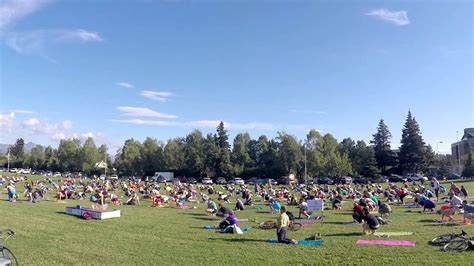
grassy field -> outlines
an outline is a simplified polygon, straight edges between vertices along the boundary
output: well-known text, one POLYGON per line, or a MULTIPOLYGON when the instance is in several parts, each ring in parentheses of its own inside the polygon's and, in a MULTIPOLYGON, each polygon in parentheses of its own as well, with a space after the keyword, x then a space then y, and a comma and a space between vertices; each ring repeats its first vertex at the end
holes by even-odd
MULTIPOLYGON (((395 207, 391 219, 392 223, 381 227, 380 231, 410 231, 416 234, 412 236, 391 237, 391 239, 413 240, 417 242, 416 247, 394 247, 365 245, 356 245, 357 239, 378 239, 378 237, 361 235, 361 225, 344 225, 343 222, 351 221, 350 203, 346 203, 343 211, 325 211, 327 217, 323 224, 319 222, 295 232, 288 233, 291 238, 302 239, 316 233, 322 233, 325 242, 323 246, 294 246, 278 244, 267 244, 264 240, 277 238, 274 230, 259 230, 256 222, 243 222, 241 226, 252 226, 252 230, 241 235, 221 234, 212 230, 204 230, 203 225, 218 224, 204 215, 205 208, 204 204, 196 204, 197 209, 180 210, 172 207, 160 208, 152 208, 148 201, 143 201, 141 206, 118 206, 122 213, 122 218, 99 221, 95 220, 86 221, 64 213, 65 206, 90 205, 88 201, 69 201, 61 203, 51 200, 33 204, 26 202, 10 203, 4 200, 8 197, 2 187, 0 206, 0 228, 11 228, 18 234, 6 244, 13 250, 21 264, 30 265, 46 264, 50 265, 67 264, 143 264, 147 265, 160 264, 245 264, 312 264, 316 263, 333 264, 433 264, 437 265, 448 264, 472 265, 474 261, 474 252, 465 252, 461 254, 446 254, 438 248, 426 244, 433 237, 443 233, 458 232, 462 229, 474 236, 474 225, 440 224, 432 222, 439 215, 431 214, 419 214, 417 209, 395 207)), ((254 206, 236 214, 240 218, 256 219, 261 222, 277 216, 257 211, 254 206)), ((464 182, 469 191, 474 194, 474 182, 464 182)), ((297 213, 295 207, 290 209, 297 213)))

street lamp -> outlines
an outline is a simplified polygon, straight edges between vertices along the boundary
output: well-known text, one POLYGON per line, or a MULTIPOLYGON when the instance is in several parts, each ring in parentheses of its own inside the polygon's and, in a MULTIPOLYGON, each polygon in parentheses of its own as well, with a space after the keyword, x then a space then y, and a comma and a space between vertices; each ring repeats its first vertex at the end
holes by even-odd
POLYGON ((456 143, 457 150, 458 164, 458 168, 460 175, 461 173, 461 166, 460 149, 459 136, 458 132, 459 134, 459 131, 455 131, 457 132, 457 145, 456 143))
POLYGON ((307 177, 307 159, 306 144, 306 139, 304 143, 303 142, 304 152, 304 179, 306 185, 307 177))
POLYGON ((437 143, 437 152, 439 156, 439 144, 442 144, 443 142, 444 141, 440 141, 438 142, 437 143))

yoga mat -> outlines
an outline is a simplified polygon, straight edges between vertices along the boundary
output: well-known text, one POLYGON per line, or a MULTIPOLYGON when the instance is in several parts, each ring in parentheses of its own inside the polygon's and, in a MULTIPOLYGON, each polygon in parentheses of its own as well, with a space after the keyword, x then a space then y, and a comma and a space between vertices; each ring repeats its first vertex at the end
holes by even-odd
MULTIPOLYGON (((312 245, 323 245, 324 241, 325 240, 301 240, 299 241, 298 241, 297 245, 303 245, 301 246, 312 245)), ((266 241, 267 243, 276 244, 278 243, 278 240, 272 239, 274 240, 268 240, 266 241)))
POLYGON ((297 217, 294 219, 299 220, 319 220, 323 218, 326 218, 326 216, 310 216, 310 218, 309 219, 307 218, 302 217, 300 218, 301 217, 297 217))
POLYGON ((375 232, 374 235, 379 236, 388 236, 386 237, 395 236, 406 236, 415 234, 412 232, 375 232))
POLYGON ((247 222, 250 220, 248 218, 245 218, 241 219, 236 219, 240 222, 247 222))
MULTIPOLYGON (((205 224, 204 229, 219 229, 218 227, 211 225, 206 225, 205 224)), ((250 231, 251 229, 251 227, 242 227, 240 228, 243 232, 247 231, 250 231)))
POLYGON ((301 225, 306 226, 314 224, 314 222, 312 221, 302 221, 298 223, 303 224, 301 225))
POLYGON ((363 245, 376 245, 395 246, 415 246, 416 242, 415 241, 399 240, 365 240, 361 239, 356 242, 356 244, 363 245))

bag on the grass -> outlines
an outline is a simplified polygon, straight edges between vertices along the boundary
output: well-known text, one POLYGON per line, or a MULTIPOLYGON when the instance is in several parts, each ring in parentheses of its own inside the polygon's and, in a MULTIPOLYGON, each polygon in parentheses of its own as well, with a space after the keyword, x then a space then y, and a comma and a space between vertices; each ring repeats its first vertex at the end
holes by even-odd
POLYGON ((233 232, 236 234, 243 234, 243 232, 237 225, 233 225, 233 232))

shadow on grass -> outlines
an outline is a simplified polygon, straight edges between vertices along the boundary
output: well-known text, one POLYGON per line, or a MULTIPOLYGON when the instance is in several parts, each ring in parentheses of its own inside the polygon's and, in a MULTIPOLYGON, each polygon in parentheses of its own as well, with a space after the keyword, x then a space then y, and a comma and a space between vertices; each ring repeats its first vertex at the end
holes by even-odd
POLYGON ((333 212, 335 213, 331 213, 334 215, 352 215, 352 212, 333 212))
POLYGON ((197 216, 205 217, 208 216, 204 213, 178 213, 182 215, 197 216))
POLYGON ((324 236, 347 236, 345 237, 350 236, 361 236, 365 235, 364 233, 360 232, 352 232, 348 233, 340 233, 328 234, 324 234, 324 236))
POLYGON ((329 224, 342 225, 347 225, 358 224, 356 223, 350 222, 340 221, 336 222, 332 221, 333 222, 328 222, 324 221, 323 223, 325 224, 329 224))
POLYGON ((449 227, 459 226, 462 225, 458 223, 448 222, 447 223, 443 223, 427 224, 423 225, 426 226, 431 226, 440 227, 444 226, 449 227))
POLYGON ((217 221, 222 219, 220 218, 204 217, 192 217, 192 218, 200 220, 213 221, 217 221))
POLYGON ((238 238, 237 238, 209 238, 207 239, 214 240, 220 240, 230 242, 236 243, 243 242, 259 242, 263 243, 267 242, 265 240, 257 239, 238 238))
POLYGON ((421 219, 423 220, 419 220, 418 222, 423 223, 432 223, 435 221, 432 219, 421 219))
POLYGON ((61 211, 58 211, 54 213, 59 214, 73 218, 84 220, 84 218, 80 216, 71 215, 65 212, 61 211))

